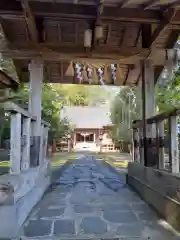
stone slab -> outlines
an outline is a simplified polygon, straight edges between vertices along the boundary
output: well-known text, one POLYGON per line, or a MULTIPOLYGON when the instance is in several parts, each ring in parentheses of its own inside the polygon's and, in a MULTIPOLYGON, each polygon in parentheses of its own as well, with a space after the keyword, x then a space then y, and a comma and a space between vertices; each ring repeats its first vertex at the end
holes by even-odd
POLYGON ((31 220, 33 221, 29 221, 28 226, 24 228, 24 232, 25 236, 29 237, 42 236, 50 235, 51 231, 52 223, 52 221, 48 220, 31 220))
MULTIPOLYGON (((43 239, 48 240, 52 239, 57 240, 76 240, 80 239, 97 240, 113 240, 117 237, 122 240, 127 240, 138 239, 145 240, 149 239, 156 240, 173 240, 172 235, 164 231, 162 226, 160 226, 158 219, 154 213, 154 211, 150 209, 130 187, 123 187, 126 185, 119 181, 118 191, 112 189, 112 185, 120 179, 125 179, 124 173, 113 171, 100 161, 96 161, 88 157, 77 161, 73 159, 73 167, 70 163, 63 175, 64 179, 72 178, 72 176, 76 176, 74 183, 70 188, 68 183, 63 185, 56 182, 50 190, 46 192, 45 196, 37 208, 34 212, 40 208, 42 218, 40 220, 49 220, 53 221, 51 231, 51 235, 48 237, 43 237, 43 239), (108 179, 105 183, 99 178, 108 179), (64 191, 67 195, 64 197, 64 191), (152 234, 152 238, 147 238, 151 236, 152 234), (66 186, 68 191, 65 190, 66 186), (44 219, 43 216, 47 215, 44 219)), ((59 176, 58 180, 61 181, 62 173, 59 176)), ((172 207, 167 210, 170 212, 172 207)), ((37 238, 42 240, 42 237, 37 238)))
POLYGON ((106 219, 108 221, 118 223, 132 223, 138 220, 135 214, 131 211, 117 211, 105 210, 103 215, 104 219, 106 219))
POLYGON ((77 213, 89 213, 93 212, 93 210, 92 206, 84 205, 75 205, 74 207, 74 211, 77 213))
POLYGON ((56 235, 67 234, 75 234, 75 225, 73 220, 56 220, 54 224, 54 232, 52 232, 56 235))
POLYGON ((80 227, 84 234, 105 234, 103 233, 107 232, 107 225, 103 220, 98 217, 85 217, 82 221, 81 225, 80 226, 80 227))
POLYGON ((48 209, 50 208, 40 210, 39 212, 38 210, 37 217, 42 218, 56 218, 61 216, 64 212, 65 208, 63 207, 64 208, 52 209, 48 209))

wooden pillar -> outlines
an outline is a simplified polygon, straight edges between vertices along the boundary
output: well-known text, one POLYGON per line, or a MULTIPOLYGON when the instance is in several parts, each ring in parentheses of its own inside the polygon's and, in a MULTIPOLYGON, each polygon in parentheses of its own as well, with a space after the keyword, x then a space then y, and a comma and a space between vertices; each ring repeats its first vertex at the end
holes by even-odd
POLYGON ((72 139, 68 138, 68 152, 71 152, 71 140, 72 139))
POLYGON ((45 160, 47 156, 47 152, 48 138, 48 134, 49 128, 44 126, 43 131, 43 148, 42 159, 45 160))
POLYGON ((152 125, 148 125, 145 120, 155 114, 155 92, 154 73, 154 69, 151 60, 144 60, 146 61, 142 61, 142 98, 143 112, 142 110, 143 116, 143 139, 144 145, 143 143, 144 149, 144 165, 147 166, 151 166, 154 164, 154 160, 151 155, 150 157, 150 151, 149 153, 150 146, 148 146, 152 143, 152 139, 156 137, 155 131, 153 130, 152 125))
POLYGON ((94 144, 96 141, 96 133, 94 133, 94 144))
POLYGON ((76 132, 74 132, 74 142, 73 146, 75 147, 76 143, 76 132))
POLYGON ((29 168, 30 162, 30 143, 31 127, 31 119, 29 118, 24 117, 23 119, 22 130, 22 142, 23 146, 22 150, 22 154, 21 169, 23 170, 27 170, 29 168))
POLYGON ((139 149, 140 163, 144 165, 144 142, 143 133, 143 129, 141 126, 139 129, 139 149))
POLYGON ((11 143, 10 150, 10 172, 13 173, 20 173, 21 169, 21 114, 19 113, 12 113, 11 116, 11 130, 10 145, 11 143))
POLYGON ((44 160, 44 124, 41 124, 41 129, 40 142, 39 157, 39 164, 43 164, 44 160))
POLYGON ((171 166, 171 169, 172 173, 179 173, 179 157, 178 140, 177 123, 178 116, 171 116, 169 119, 169 147, 169 158, 171 166))
POLYGON ((30 87, 29 106, 29 111, 33 116, 37 118, 37 120, 33 122, 32 127, 33 145, 33 149, 30 161, 30 166, 35 166, 39 165, 40 161, 40 146, 42 130, 41 123, 41 112, 42 108, 41 104, 42 100, 42 96, 43 76, 43 64, 40 59, 35 59, 34 61, 33 59, 29 65, 30 81, 30 87))
POLYGON ((157 129, 156 133, 157 131, 158 147, 159 159, 159 163, 158 165, 159 169, 164 169, 165 165, 164 158, 164 121, 160 121, 162 122, 157 122, 157 129))
POLYGON ((140 162, 140 158, 139 147, 139 132, 137 128, 133 128, 133 162, 140 162))

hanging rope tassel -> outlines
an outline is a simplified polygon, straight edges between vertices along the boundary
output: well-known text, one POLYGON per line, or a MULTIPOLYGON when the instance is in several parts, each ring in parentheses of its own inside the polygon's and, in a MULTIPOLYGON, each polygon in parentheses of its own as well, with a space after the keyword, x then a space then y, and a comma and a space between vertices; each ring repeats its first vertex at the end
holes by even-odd
POLYGON ((97 85, 99 83, 99 79, 96 68, 94 66, 92 72, 93 70, 92 75, 92 77, 93 83, 97 85))
POLYGON ((87 72, 88 76, 88 80, 89 84, 92 84, 92 70, 90 66, 88 64, 87 72))
POLYGON ((104 79, 106 84, 110 84, 112 81, 112 73, 111 69, 109 65, 106 65, 104 68, 104 79))
POLYGON ((82 70, 82 75, 84 83, 85 82, 89 82, 88 79, 87 70, 86 72, 86 67, 84 66, 82 70))
POLYGON ((73 61, 71 61, 65 73, 66 76, 73 77, 75 75, 74 64, 73 66, 73 61))
POLYGON ((117 64, 116 69, 116 85, 122 85, 123 84, 123 80, 124 76, 123 71, 119 64, 117 64))

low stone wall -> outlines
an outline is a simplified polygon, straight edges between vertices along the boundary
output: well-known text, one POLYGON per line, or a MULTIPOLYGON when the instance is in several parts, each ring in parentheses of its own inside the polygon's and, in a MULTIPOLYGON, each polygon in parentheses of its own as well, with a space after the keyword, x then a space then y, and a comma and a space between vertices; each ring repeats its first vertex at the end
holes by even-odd
POLYGON ((16 174, 8 174, 0 177, 0 186, 2 186, 0 197, 2 201, 0 203, 0 219, 2 220, 0 226, 0 238, 6 238, 10 239, 15 238, 18 234, 20 230, 22 225, 28 216, 33 207, 37 204, 42 197, 45 191, 48 187, 50 183, 51 178, 50 173, 50 167, 47 161, 46 163, 38 167, 29 169, 29 170, 18 175, 16 174), (4 193, 3 190, 7 190, 4 193), (6 198, 6 194, 8 195, 6 198))
POLYGON ((151 168, 145 167, 140 164, 136 163, 129 163, 128 168, 127 181, 130 186, 136 191, 137 191, 142 198, 144 200, 155 209, 158 214, 162 217, 174 228, 178 231, 180 231, 180 175, 174 175, 170 173, 151 168))

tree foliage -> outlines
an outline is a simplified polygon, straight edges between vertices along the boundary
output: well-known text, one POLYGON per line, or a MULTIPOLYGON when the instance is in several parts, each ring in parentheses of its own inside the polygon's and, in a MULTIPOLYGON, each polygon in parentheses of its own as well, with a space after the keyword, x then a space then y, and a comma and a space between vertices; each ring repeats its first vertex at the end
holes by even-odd
MULTIPOLYGON (((111 130, 111 135, 114 141, 118 142, 122 140, 127 142, 131 142, 132 136, 132 121, 135 120, 142 119, 142 106, 141 93, 141 89, 124 87, 120 91, 115 98, 112 104, 111 113, 111 118, 113 125, 112 132, 111 130)), ((180 108, 180 68, 178 69, 173 76, 167 83, 166 85, 161 84, 157 84, 155 89, 156 103, 158 108, 160 112, 168 111, 174 108, 180 108)))
POLYGON ((179 108, 180 106, 180 70, 180 66, 178 69, 170 80, 166 86, 157 85, 156 90, 156 102, 158 106, 160 112, 162 112, 170 110, 174 108, 179 108))
POLYGON ((112 103, 111 112, 111 120, 113 124, 113 126, 111 132, 111 136, 113 140, 117 143, 120 141, 125 141, 130 142, 132 137, 132 120, 140 119, 141 117, 141 110, 142 112, 141 105, 141 92, 139 88, 133 88, 123 87, 125 88, 121 88, 120 92, 117 94, 112 103))
POLYGON ((52 84, 53 89, 61 96, 63 96, 63 101, 62 99, 63 104, 68 105, 77 106, 81 105, 82 106, 93 106, 98 105, 104 103, 109 99, 111 98, 111 93, 107 91, 104 87, 100 86, 79 85, 72 85, 70 84, 66 85, 56 84, 52 84))
MULTIPOLYGON (((102 87, 98 86, 91 86, 91 87, 83 85, 69 85, 53 84, 49 84, 45 83, 43 87, 42 96, 42 119, 52 124, 49 133, 49 140, 51 143, 53 139, 57 139, 66 138, 70 134, 73 129, 73 126, 71 126, 67 119, 61 119, 60 114, 61 105, 81 105, 85 106, 90 105, 98 105, 105 102, 110 96, 110 93, 102 87)), ((24 108, 28 108, 29 88, 28 84, 23 84, 16 93, 13 93, 14 97, 14 102, 24 108)), ((5 115, 4 109, 0 109, 1 118, 0 137, 1 135, 0 142, 1 145, 1 139, 9 138, 10 130, 10 124, 9 117, 5 115)), ((12 76, 14 73, 14 68, 11 62, 8 66, 8 61, 1 59, 1 68, 12 76)))

